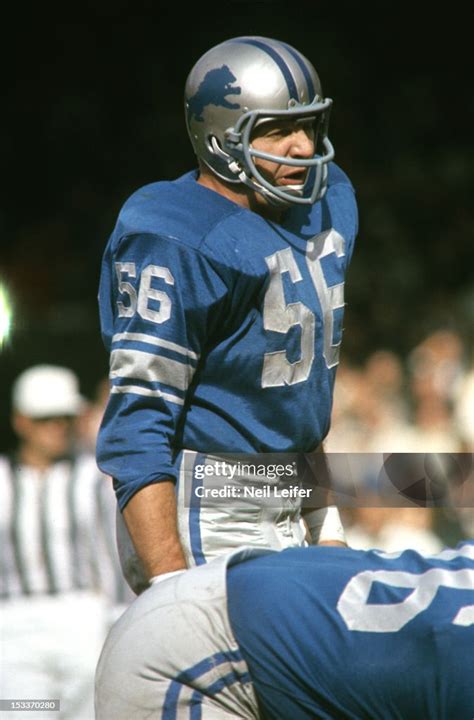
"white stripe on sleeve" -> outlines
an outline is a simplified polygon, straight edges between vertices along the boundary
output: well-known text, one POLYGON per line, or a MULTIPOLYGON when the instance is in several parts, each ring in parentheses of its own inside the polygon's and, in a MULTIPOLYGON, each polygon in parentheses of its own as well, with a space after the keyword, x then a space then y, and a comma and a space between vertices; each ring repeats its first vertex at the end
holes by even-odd
POLYGON ((140 380, 151 383, 161 383, 177 389, 183 392, 187 390, 194 374, 194 368, 187 364, 158 355, 132 349, 118 349, 111 352, 111 378, 125 378, 131 380, 140 380))
POLYGON ((139 342, 156 346, 173 351, 195 360, 199 360, 199 355, 185 347, 175 343, 160 338, 153 335, 142 333, 123 332, 115 334, 112 338, 112 343, 127 341, 134 342, 139 342))

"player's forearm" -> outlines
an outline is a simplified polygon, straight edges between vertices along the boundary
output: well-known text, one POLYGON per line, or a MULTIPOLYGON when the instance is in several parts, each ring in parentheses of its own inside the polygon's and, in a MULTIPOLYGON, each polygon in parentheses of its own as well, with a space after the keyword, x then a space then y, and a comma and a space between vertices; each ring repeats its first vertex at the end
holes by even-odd
POLYGON ((179 539, 177 527, 176 495, 174 485, 170 480, 146 486, 133 496, 124 509, 123 517, 136 551, 149 578, 165 573, 186 568, 184 553, 179 539))

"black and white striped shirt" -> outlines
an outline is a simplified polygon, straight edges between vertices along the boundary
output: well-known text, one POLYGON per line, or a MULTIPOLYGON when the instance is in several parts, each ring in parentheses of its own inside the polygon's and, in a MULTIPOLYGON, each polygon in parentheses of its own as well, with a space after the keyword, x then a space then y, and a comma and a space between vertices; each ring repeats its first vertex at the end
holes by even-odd
POLYGON ((115 542, 115 497, 111 481, 98 470, 93 456, 83 455, 73 459, 57 462, 44 472, 15 462, 6 457, 0 457, 0 598, 12 599, 22 596, 66 593, 80 591, 93 591, 106 595, 112 603, 117 605, 130 601, 130 594, 121 573, 115 542))

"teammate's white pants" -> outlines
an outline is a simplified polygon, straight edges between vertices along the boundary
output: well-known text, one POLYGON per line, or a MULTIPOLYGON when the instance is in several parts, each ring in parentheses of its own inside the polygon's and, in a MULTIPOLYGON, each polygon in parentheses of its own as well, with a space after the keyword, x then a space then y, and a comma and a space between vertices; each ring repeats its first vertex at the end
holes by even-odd
POLYGON ((257 703, 246 664, 242 657, 228 620, 225 579, 227 558, 220 558, 211 564, 190 570, 152 586, 137 598, 112 629, 103 649, 96 675, 96 720, 143 720, 153 718, 164 720, 223 720, 239 718, 247 720, 255 720, 259 717, 257 703))
POLYGON ((4 700, 24 699, 35 700, 60 699, 60 711, 25 712, 21 711, 0 712, 1 720, 20 720, 24 718, 39 717, 43 720, 93 720, 93 708, 94 672, 106 632, 106 605, 102 598, 91 593, 75 593, 58 596, 35 596, 2 602, 0 606, 0 697, 4 700))

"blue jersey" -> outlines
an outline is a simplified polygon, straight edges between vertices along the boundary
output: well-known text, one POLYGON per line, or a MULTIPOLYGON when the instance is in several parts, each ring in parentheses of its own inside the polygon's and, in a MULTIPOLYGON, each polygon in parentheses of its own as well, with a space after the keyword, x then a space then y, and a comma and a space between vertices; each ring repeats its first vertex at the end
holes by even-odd
POLYGON ((472 720, 474 712, 474 541, 425 559, 412 550, 396 554, 321 547, 285 550, 231 566, 227 574, 229 616, 233 630, 247 664, 262 710, 262 718, 277 720, 351 720, 366 718, 381 720, 472 720))
POLYGON ((334 380, 342 331, 343 285, 357 229, 357 213, 353 189, 345 174, 334 164, 330 167, 328 189, 324 199, 311 207, 289 209, 282 224, 273 223, 197 183, 193 172, 173 182, 154 183, 139 190, 125 203, 104 255, 99 296, 102 334, 110 356, 112 391, 98 439, 98 461, 102 470, 114 478, 121 509, 140 487, 167 479, 176 479, 180 452, 185 449, 206 453, 310 452, 322 441, 329 429, 334 380))

